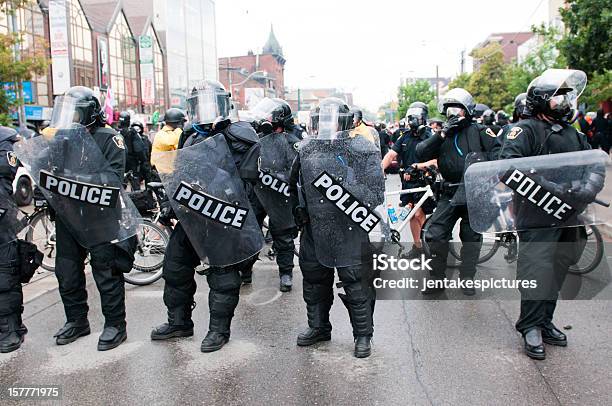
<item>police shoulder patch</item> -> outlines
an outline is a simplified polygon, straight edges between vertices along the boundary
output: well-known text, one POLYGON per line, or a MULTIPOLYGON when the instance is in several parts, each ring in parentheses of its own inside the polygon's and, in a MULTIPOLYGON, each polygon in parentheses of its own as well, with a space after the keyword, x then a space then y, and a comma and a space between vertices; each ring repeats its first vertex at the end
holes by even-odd
POLYGON ((513 127, 507 136, 507 139, 512 140, 517 138, 523 131, 524 130, 520 127, 513 127))
POLYGON ((7 154, 7 158, 8 164, 12 167, 17 167, 17 161, 18 163, 17 156, 14 151, 8 151, 7 154))
POLYGON ((497 134, 495 134, 495 133, 491 128, 487 128, 486 130, 486 134, 493 138, 497 138, 497 134))
POLYGON ((117 135, 112 138, 117 147, 121 149, 125 149, 125 145, 123 136, 119 135, 117 135))

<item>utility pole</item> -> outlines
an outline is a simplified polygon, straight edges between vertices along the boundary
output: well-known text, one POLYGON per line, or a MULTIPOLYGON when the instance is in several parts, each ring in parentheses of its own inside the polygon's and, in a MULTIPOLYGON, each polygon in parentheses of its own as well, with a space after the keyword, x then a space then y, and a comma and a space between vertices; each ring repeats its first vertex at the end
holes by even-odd
POLYGON ((461 74, 465 73, 465 49, 461 51, 460 72, 461 74))
POLYGON ((436 103, 439 103, 439 65, 436 65, 436 103))
POLYGON ((297 108, 298 112, 300 111, 301 107, 301 90, 302 89, 298 88, 297 93, 297 108))
MULTIPOLYGON (((26 128, 26 119, 24 102, 23 97, 23 85, 20 79, 13 84, 15 88, 15 96, 17 100, 18 106, 18 116, 19 128, 26 128)), ((11 30, 14 35, 19 33, 18 27, 17 16, 18 9, 12 9, 11 14, 11 30)), ((20 61, 20 43, 16 43, 14 46, 14 58, 16 62, 20 61)))

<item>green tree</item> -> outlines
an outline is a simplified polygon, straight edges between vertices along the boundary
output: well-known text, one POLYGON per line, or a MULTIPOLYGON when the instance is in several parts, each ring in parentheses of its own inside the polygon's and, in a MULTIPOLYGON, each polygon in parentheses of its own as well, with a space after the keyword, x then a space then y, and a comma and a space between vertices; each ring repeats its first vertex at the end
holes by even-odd
MULTIPOLYGON (((22 41, 22 36, 18 33, 10 33, 8 34, 0 34, 0 83, 8 83, 13 93, 17 95, 16 100, 11 99, 8 95, 4 87, 0 87, 0 125, 10 125, 12 122, 11 114, 16 107, 23 104, 23 97, 17 90, 16 84, 21 82, 30 80, 34 74, 44 74, 47 64, 45 57, 41 55, 19 55, 22 41)), ((5 14, 10 19, 19 7, 29 4, 31 0, 0 0, 0 14, 5 14)))
POLYGON ((400 118, 405 117, 406 112, 411 104, 418 101, 428 104, 433 100, 435 100, 435 91, 431 89, 431 85, 428 81, 420 79, 413 83, 409 83, 400 87, 398 93, 398 103, 399 101, 398 113, 400 118))
POLYGON ((579 103, 585 103, 588 111, 593 111, 598 109, 601 102, 608 100, 612 100, 612 70, 608 70, 603 73, 596 73, 590 78, 582 97, 579 99, 579 103))
POLYGON ((473 96, 477 103, 483 103, 495 110, 503 109, 514 97, 509 91, 507 81, 508 76, 507 74, 508 66, 504 61, 504 57, 502 49, 500 45, 496 43, 492 43, 481 49, 478 49, 472 52, 471 56, 481 63, 479 67, 470 77, 467 89, 473 96))
POLYGON ((583 70, 590 78, 596 73, 604 73, 612 68, 612 48, 610 44, 612 37, 612 3, 608 0, 569 0, 565 3, 570 7, 560 9, 561 16, 567 30, 565 34, 558 43, 558 48, 571 68, 583 70))
POLYGON ((449 84, 449 89, 457 88, 461 88, 466 89, 469 85, 471 74, 469 73, 462 73, 453 79, 449 84))

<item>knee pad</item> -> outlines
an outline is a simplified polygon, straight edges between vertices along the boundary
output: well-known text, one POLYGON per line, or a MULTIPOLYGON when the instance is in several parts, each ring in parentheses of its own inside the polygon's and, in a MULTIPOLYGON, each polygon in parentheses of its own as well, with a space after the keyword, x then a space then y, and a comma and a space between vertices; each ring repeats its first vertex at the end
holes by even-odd
POLYGON ((207 277, 207 279, 210 289, 220 292, 223 292, 235 290, 239 290, 242 282, 238 268, 234 267, 229 268, 218 268, 213 270, 207 277))

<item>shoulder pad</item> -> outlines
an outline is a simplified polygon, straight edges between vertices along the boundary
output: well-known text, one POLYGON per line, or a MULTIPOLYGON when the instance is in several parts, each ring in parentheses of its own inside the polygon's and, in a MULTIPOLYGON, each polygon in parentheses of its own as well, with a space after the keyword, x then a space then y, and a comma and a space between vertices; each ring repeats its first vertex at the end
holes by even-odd
POLYGON ((254 144, 258 142, 258 138, 257 134, 253 128, 249 123, 243 121, 239 121, 231 124, 226 130, 229 135, 239 140, 249 144, 254 144))
POLYGON ((116 136, 120 134, 114 130, 114 129, 106 127, 101 127, 96 129, 93 135, 96 136, 105 136, 111 138, 116 136))
POLYGON ((289 144, 293 144, 298 143, 301 141, 293 132, 289 132, 291 133, 286 133, 286 137, 289 143, 289 144))

